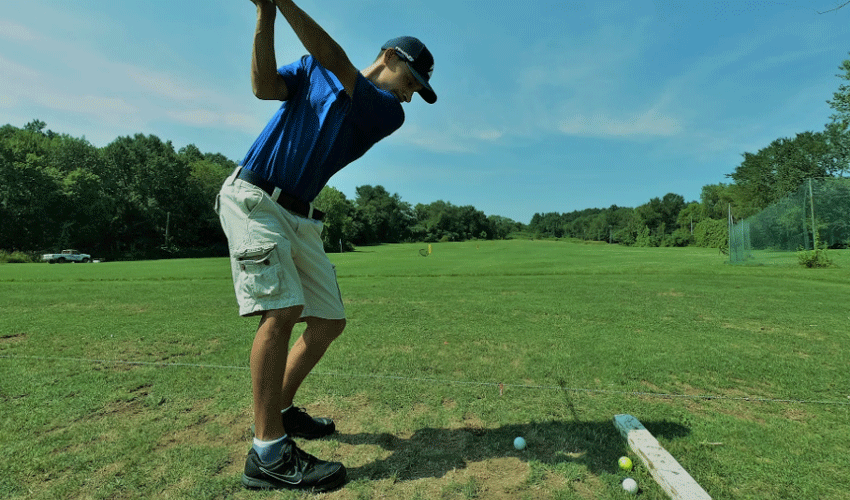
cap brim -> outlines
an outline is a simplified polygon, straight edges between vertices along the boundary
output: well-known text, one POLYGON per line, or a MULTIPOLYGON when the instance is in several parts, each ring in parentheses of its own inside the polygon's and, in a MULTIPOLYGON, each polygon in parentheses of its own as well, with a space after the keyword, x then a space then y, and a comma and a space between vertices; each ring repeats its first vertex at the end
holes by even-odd
POLYGON ((429 88, 423 88, 418 92, 425 101, 430 104, 434 104, 437 100, 437 96, 433 90, 429 88))
POLYGON ((423 88, 418 91, 418 92, 427 103, 431 104, 436 103, 437 97, 434 91, 430 85, 412 66, 409 62, 405 61, 414 77, 419 81, 423 88))

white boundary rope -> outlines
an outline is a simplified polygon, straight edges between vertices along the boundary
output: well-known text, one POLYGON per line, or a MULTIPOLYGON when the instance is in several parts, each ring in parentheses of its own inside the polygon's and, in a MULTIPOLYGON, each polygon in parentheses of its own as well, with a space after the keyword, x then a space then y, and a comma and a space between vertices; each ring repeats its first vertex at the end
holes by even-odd
MULTIPOLYGON (((779 399, 755 397, 736 397, 717 395, 695 395, 660 393, 635 391, 622 391, 599 389, 574 388, 556 385, 507 384, 505 383, 466 381, 390 375, 341 373, 333 372, 312 372, 311 375, 346 378, 361 378, 437 384, 488 387, 498 388, 501 394, 504 388, 548 390, 554 390, 615 395, 651 397, 665 399, 718 400, 769 403, 787 403, 850 406, 850 395, 847 402, 841 401, 807 400, 797 399, 779 399)), ((163 368, 194 368, 228 370, 250 370, 247 366, 214 365, 190 363, 178 363, 91 359, 85 358, 42 356, 28 356, 0 355, 0 359, 21 359, 41 361, 54 361, 154 367, 163 368)))

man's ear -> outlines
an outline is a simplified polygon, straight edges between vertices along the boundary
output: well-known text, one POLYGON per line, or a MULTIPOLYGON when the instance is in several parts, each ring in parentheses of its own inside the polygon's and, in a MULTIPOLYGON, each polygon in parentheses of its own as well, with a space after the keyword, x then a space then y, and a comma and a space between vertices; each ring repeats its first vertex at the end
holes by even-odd
POLYGON ((382 55, 382 61, 385 65, 389 67, 393 67, 402 60, 393 48, 387 48, 382 55))

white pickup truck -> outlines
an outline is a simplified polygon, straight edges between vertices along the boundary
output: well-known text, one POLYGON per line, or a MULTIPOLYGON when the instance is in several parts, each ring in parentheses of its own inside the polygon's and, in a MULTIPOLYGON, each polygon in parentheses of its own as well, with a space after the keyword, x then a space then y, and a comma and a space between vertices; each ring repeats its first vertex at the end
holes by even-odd
POLYGON ((56 263, 77 262, 86 263, 91 262, 91 255, 81 253, 77 250, 70 249, 64 250, 59 254, 44 254, 41 259, 51 264, 56 263))

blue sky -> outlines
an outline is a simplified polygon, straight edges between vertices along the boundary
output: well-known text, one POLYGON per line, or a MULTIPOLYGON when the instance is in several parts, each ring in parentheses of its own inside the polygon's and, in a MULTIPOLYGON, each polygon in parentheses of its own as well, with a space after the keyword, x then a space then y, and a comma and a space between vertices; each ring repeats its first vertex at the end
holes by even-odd
MULTIPOLYGON (((822 129, 832 113, 826 102, 839 87, 838 65, 850 56, 850 7, 819 15, 843 2, 837 0, 773 1, 739 0, 596 1, 410 0, 303 0, 296 2, 338 41, 358 68, 369 65, 384 41, 406 33, 421 38, 436 57, 432 83, 440 100, 432 106, 417 98, 405 107, 407 119, 403 127, 329 181, 352 199, 357 185, 380 185, 412 204, 442 200, 528 223, 535 212, 562 212, 615 205, 633 207, 672 192, 697 201, 704 185, 726 182, 745 152, 755 152, 777 138, 822 129)), ((0 122, 20 127, 37 117, 51 129, 104 146, 119 136, 152 133, 179 148, 191 143, 239 162, 278 104, 256 100, 251 93, 249 69, 255 10, 249 0, 52 1, 4 0, 0 15, 0 122)), ((277 62, 284 65, 306 53, 281 16, 277 16, 277 62)))

